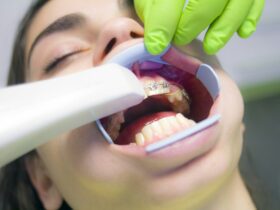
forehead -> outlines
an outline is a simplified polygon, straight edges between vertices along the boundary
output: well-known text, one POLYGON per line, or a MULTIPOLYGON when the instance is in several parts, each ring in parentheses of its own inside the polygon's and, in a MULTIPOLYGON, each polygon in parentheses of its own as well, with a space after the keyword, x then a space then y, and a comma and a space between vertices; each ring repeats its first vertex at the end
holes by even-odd
POLYGON ((79 13, 83 15, 90 20, 96 29, 100 28, 106 20, 121 14, 123 12, 129 8, 124 5, 129 1, 121 0, 62 0, 51 0, 43 6, 39 11, 33 20, 30 26, 27 34, 26 47, 26 53, 29 52, 32 43, 41 32, 52 23, 57 20, 57 19, 66 15, 75 13, 79 13), (119 8, 123 7, 122 12, 119 8))

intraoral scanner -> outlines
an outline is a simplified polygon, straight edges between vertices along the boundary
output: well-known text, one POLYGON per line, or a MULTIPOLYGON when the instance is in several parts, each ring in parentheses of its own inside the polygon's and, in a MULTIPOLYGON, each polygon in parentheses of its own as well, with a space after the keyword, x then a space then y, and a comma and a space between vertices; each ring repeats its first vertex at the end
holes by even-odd
POLYGON ((117 64, 106 64, 99 67, 86 70, 81 72, 58 78, 4 88, 0 92, 0 167, 22 155, 43 144, 54 137, 64 132, 86 124, 119 111, 126 109, 139 103, 145 98, 145 93, 142 85, 134 74, 128 69, 117 64))

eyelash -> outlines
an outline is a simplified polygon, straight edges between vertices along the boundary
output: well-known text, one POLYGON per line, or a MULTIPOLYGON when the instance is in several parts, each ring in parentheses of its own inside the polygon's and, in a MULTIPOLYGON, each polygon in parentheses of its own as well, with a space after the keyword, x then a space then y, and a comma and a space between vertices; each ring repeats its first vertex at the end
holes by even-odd
POLYGON ((75 51, 68 53, 65 54, 56 58, 47 65, 44 70, 47 74, 48 73, 56 67, 65 60, 71 56, 76 54, 82 51, 80 50, 76 51, 75 51))

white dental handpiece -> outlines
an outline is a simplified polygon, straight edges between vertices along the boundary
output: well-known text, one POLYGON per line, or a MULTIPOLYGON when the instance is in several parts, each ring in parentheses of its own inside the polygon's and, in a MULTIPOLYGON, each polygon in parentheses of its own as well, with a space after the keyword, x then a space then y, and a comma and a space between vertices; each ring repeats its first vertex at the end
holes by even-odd
POLYGON ((101 118, 136 105, 143 101, 145 97, 144 89, 134 74, 129 70, 117 64, 106 64, 101 66, 66 76, 22 85, 13 86, 8 88, 0 89, 0 167, 41 145, 57 135, 69 130, 73 129, 101 118))

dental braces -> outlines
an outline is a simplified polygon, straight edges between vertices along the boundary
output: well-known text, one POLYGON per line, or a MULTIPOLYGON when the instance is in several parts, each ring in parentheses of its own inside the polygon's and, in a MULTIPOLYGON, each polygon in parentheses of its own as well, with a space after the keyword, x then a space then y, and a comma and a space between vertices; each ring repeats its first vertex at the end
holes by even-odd
POLYGON ((157 82, 158 81, 154 81, 152 82, 151 82, 146 85, 145 85, 144 89, 146 93, 147 96, 157 95, 170 93, 170 87, 169 83, 165 81, 161 81, 157 82))

